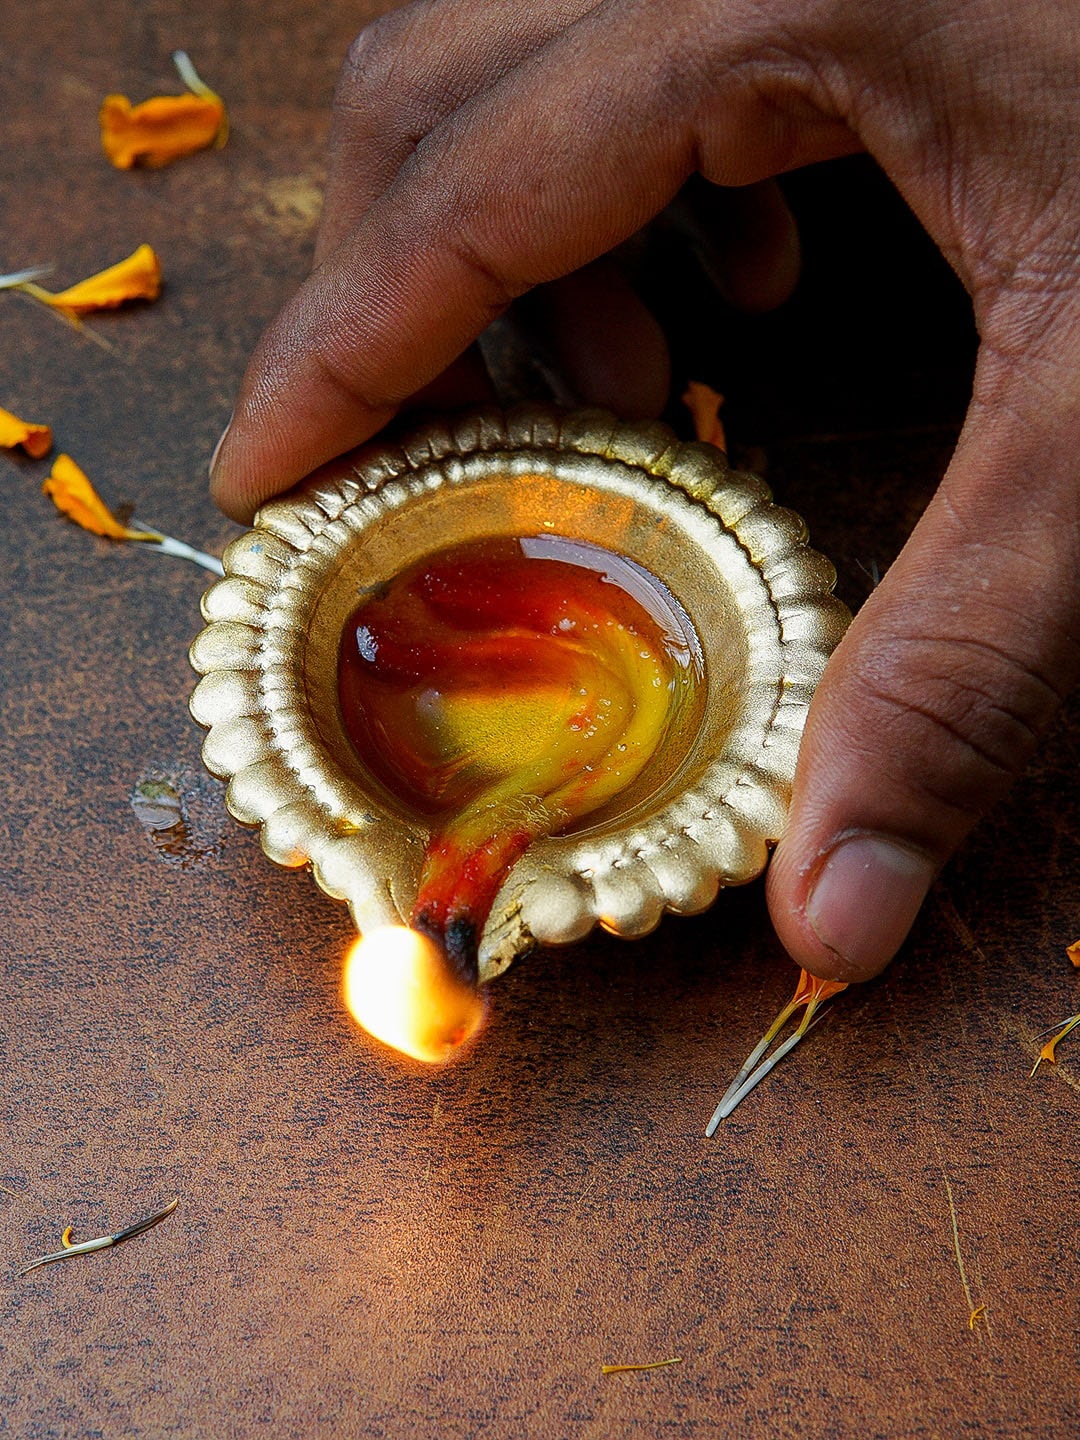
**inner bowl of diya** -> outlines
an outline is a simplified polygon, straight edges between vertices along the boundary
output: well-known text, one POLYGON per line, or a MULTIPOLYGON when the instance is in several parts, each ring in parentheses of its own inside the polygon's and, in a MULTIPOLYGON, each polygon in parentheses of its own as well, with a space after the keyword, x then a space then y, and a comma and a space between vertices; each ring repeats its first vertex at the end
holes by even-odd
POLYGON ((628 939, 649 933, 666 910, 689 915, 709 907, 720 888, 754 879, 783 830, 802 728, 814 687, 847 622, 830 561, 808 547, 802 519, 775 504, 761 479, 732 471, 714 446, 682 442, 662 424, 623 424, 606 412, 527 407, 433 420, 326 467, 285 499, 265 506, 224 555, 225 576, 203 596, 205 627, 190 650, 199 681, 189 703, 207 732, 202 753, 209 771, 228 781, 226 805, 238 822, 260 827, 264 852, 282 866, 309 866, 324 892, 348 903, 359 934, 345 961, 345 1003, 370 1034, 423 1061, 445 1061, 482 1025, 481 986, 530 948, 578 941, 596 924, 628 939))

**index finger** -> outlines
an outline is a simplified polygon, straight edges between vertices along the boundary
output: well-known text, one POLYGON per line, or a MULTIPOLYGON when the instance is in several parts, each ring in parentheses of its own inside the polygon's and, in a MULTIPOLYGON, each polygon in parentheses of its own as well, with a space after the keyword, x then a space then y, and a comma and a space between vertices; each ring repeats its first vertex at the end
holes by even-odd
POLYGON ((329 166, 315 259, 318 264, 341 242, 388 186, 419 141, 444 118, 493 83, 599 0, 548 0, 521 11, 502 0, 439 0, 439 4, 413 3, 389 12, 365 27, 351 47, 338 82, 329 149, 329 166))
POLYGON ((211 485, 220 506, 238 517, 380 429, 404 400, 441 372, 518 294, 565 274, 615 247, 660 210, 699 164, 713 180, 738 185, 851 147, 845 128, 827 116, 812 124, 803 100, 799 125, 778 120, 776 89, 751 80, 753 37, 723 34, 729 57, 710 55, 709 80, 702 76, 700 35, 689 48, 672 30, 668 8, 625 4, 589 14, 434 129, 349 236, 308 280, 263 336, 246 373, 232 424, 218 452, 211 485), (701 113, 713 73, 726 73, 722 102, 701 113))

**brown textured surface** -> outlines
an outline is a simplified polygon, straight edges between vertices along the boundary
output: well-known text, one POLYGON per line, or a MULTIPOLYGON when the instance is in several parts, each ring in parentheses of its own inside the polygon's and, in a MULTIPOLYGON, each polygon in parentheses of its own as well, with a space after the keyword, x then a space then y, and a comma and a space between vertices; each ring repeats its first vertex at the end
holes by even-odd
MULTIPOLYGON (((1064 945, 1080 932, 1080 724, 1063 721, 1012 798, 963 850, 887 978, 842 1000, 830 1022, 710 1143, 701 1134, 719 1089, 793 984, 755 886, 634 946, 604 939, 520 964, 496 985, 490 1032, 464 1065, 443 1074, 413 1074, 358 1042, 339 1005, 338 971, 348 920, 303 877, 275 870, 223 813, 185 706, 201 572, 92 538, 57 520, 37 490, 45 465, 4 460, 0 867, 3 919, 0 1348, 0 1436, 285 1436, 1072 1436, 1079 1430, 1075 1146, 1080 1049, 1029 1082, 1037 1030, 1080 1007, 1064 945), (14 1279, 18 1263, 55 1246, 68 1222, 80 1238, 122 1225, 177 1194, 182 1205, 163 1226, 121 1248, 14 1279), (168 779, 182 795, 187 835, 153 839, 132 809, 131 792, 146 779, 168 779), (600 1364, 673 1356, 681 1366, 602 1378, 600 1364), (985 1322, 972 1331, 956 1247, 985 1322)), ((3 269, 49 259, 65 284, 148 240, 162 252, 169 289, 159 304, 94 322, 115 348, 108 354, 17 297, 1 296, 0 405, 48 422, 108 495, 171 532, 216 548, 234 531, 205 500, 203 470, 250 343, 305 266, 334 70, 365 6, 48 0, 4 14, 3 269), (168 51, 181 43, 232 105, 231 146, 150 175, 113 173, 97 153, 94 114, 106 90, 146 95, 169 80, 168 51)), ((890 559, 946 460, 969 357, 962 304, 872 175, 855 165, 822 183, 857 200, 807 211, 808 285, 788 313, 742 329, 711 377, 730 392, 733 431, 767 447, 772 482, 840 565, 845 599, 865 595, 864 565, 890 559), (855 246, 884 246, 889 284, 849 263, 855 246)))

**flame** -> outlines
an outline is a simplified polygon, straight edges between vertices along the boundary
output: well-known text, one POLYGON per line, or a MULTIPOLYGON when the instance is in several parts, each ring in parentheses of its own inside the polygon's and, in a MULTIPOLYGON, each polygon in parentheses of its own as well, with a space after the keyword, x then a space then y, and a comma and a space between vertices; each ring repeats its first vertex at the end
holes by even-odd
POLYGON ((356 940, 345 958, 344 991, 347 1008, 360 1025, 381 1042, 426 1063, 445 1063, 482 1025, 485 1005, 476 989, 453 974, 439 946, 420 931, 389 925, 372 931, 356 940))

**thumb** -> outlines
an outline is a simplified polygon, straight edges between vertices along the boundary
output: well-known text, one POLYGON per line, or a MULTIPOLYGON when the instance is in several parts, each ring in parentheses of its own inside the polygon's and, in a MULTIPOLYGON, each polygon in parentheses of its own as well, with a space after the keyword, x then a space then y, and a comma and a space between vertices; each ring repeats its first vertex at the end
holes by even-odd
POLYGON ((1024 768, 1042 732, 1080 670, 1080 497, 1075 458, 1080 412, 1076 362, 1080 324, 1057 336, 1059 361, 1041 366, 1029 356, 1015 369, 982 351, 966 426, 944 481, 899 558, 859 615, 831 661, 811 707, 799 761, 789 825, 768 873, 768 900, 777 933, 795 961, 823 979, 864 980, 880 972, 902 944, 934 877, 972 826, 1024 768))

